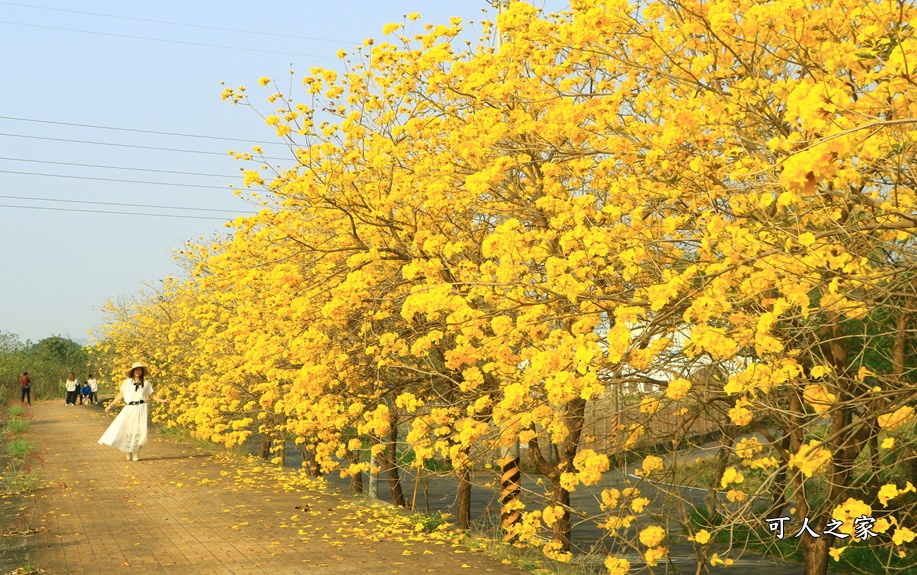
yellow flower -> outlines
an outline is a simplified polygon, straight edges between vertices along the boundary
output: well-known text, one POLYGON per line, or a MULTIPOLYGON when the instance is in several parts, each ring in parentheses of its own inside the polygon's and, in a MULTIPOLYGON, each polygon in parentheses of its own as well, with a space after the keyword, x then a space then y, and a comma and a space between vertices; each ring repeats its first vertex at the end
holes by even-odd
POLYGON ((663 547, 654 547, 647 550, 644 555, 645 561, 648 566, 653 567, 658 565, 658 560, 664 557, 667 553, 667 549, 663 547))
POLYGON ((897 497, 898 493, 897 487, 893 484, 884 484, 880 489, 878 493, 878 498, 883 507, 887 507, 890 499, 897 497))
POLYGON ((733 467, 729 467, 729 468, 725 470, 721 479, 721 487, 726 488, 730 483, 734 483, 738 484, 744 482, 744 476, 740 473, 733 467))
POLYGON ((750 459, 757 452, 764 448, 756 437, 749 437, 747 438, 742 438, 736 446, 736 455, 743 459, 750 459))
POLYGON ((830 555, 835 561, 839 561, 840 557, 844 550, 845 550, 849 547, 844 545, 843 547, 829 549, 829 553, 830 555))
POLYGON ((914 486, 908 481, 904 489, 899 490, 895 484, 886 484, 881 487, 878 493, 878 498, 884 507, 888 507, 887 502, 899 495, 915 491, 914 486))
POLYGON ((543 546, 543 553, 549 558, 562 563, 568 563, 572 558, 572 553, 568 551, 567 552, 563 551, 563 547, 561 541, 551 541, 543 546))
POLYGON ((732 489, 727 492, 727 499, 731 502, 735 502, 737 501, 742 502, 747 500, 747 495, 744 491, 732 489))
POLYGON ((854 520, 862 516, 871 516, 872 512, 872 508, 867 504, 857 499, 852 498, 848 498, 845 502, 835 508, 832 512, 832 518, 844 523, 836 529, 842 533, 852 535, 854 531, 854 520))
POLYGON ((894 445, 896 439, 892 437, 888 437, 884 439, 883 440, 880 447, 883 449, 892 449, 894 445))
POLYGON ((673 400, 678 400, 683 398, 688 392, 691 389, 692 385, 690 381, 683 379, 676 379, 668 383, 666 391, 666 395, 673 400))
POLYGON ((603 473, 610 468, 610 462, 606 454, 597 454, 594 450, 586 449, 576 455, 573 462, 574 466, 579 473, 577 480, 585 485, 593 485, 599 482, 603 473))
POLYGON ((751 423, 753 416, 752 412, 743 406, 737 406, 732 408, 728 411, 728 415, 734 424, 741 426, 751 423))
MULTIPOLYGON (((877 533, 886 533, 892 524, 888 519, 884 518, 879 518, 873 526, 872 530, 877 533)), ((891 517, 895 524, 897 524, 897 520, 891 517)))
POLYGON ((906 423, 914 415, 914 409, 909 406, 904 406, 892 413, 889 413, 878 416, 877 420, 880 427, 889 430, 895 429, 906 423))
POLYGON ((608 509, 612 509, 617 507, 621 494, 619 490, 614 488, 608 489, 602 491, 601 495, 602 501, 602 506, 603 510, 608 509))
POLYGON ((658 411, 660 407, 660 403, 658 399, 654 398, 645 398, 641 400, 640 409, 641 412, 647 414, 654 414, 658 411))
POLYGON ((639 534, 639 539, 641 543, 648 547, 655 547, 659 545, 665 537, 666 533, 662 527, 654 525, 644 528, 639 534))
POLYGON ((815 236, 810 232, 805 232, 799 236, 797 240, 800 245, 804 247, 810 246, 814 244, 816 240, 815 236))
POLYGON ((630 568, 630 563, 626 559, 618 558, 613 555, 609 555, 604 561, 604 565, 608 571, 608 575, 627 575, 630 568))
POLYGON ((827 389, 824 385, 818 384, 806 385, 803 395, 804 400, 811 405, 814 411, 819 414, 827 411, 836 400, 836 396, 827 389))
POLYGON ((718 553, 714 553, 710 558, 710 562, 711 566, 723 565, 724 566, 729 566, 733 564, 733 560, 728 558, 724 560, 724 559, 720 558, 718 553))
POLYGON ((703 545, 708 543, 712 535, 706 530, 699 530, 694 536, 694 540, 698 543, 703 545))
POLYGON ((790 468, 796 467, 801 470, 806 477, 810 477, 814 474, 821 473, 832 458, 831 452, 827 449, 817 444, 821 443, 817 440, 813 439, 807 444, 800 447, 799 452, 791 456, 788 464, 790 468))
POLYGON ((542 514, 542 518, 546 526, 550 526, 554 524, 557 520, 563 517, 564 513, 563 507, 559 506, 548 506, 543 510, 542 514))
POLYGON ((651 455, 649 455, 644 459, 642 467, 642 473, 645 477, 653 472, 661 470, 664 468, 663 461, 660 457, 651 455))
POLYGON ((632 500, 631 504, 631 508, 634 512, 639 513, 643 511, 645 507, 650 503, 649 499, 640 497, 642 498, 636 498, 632 500))
POLYGON ((896 528, 895 532, 892 537, 893 542, 897 545, 902 545, 907 542, 910 542, 914 540, 916 534, 908 528, 901 526, 896 528))

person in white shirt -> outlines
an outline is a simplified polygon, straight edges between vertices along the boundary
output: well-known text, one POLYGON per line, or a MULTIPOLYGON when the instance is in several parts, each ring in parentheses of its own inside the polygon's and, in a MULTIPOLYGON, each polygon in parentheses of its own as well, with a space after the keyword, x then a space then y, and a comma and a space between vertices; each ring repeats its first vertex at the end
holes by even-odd
POLYGON ((98 393, 98 383, 91 373, 88 375, 87 382, 90 388, 90 404, 97 404, 98 402, 97 391, 98 393))
POLYGON ((147 399, 151 399, 159 403, 169 403, 169 399, 162 399, 156 395, 151 384, 145 379, 148 372, 146 366, 138 362, 133 365, 127 373, 128 377, 122 384, 119 392, 110 404, 105 407, 106 413, 122 399, 126 405, 118 415, 100 439, 99 444, 111 446, 126 453, 128 460, 139 461, 139 453, 142 446, 147 442, 148 410, 147 399))
POLYGON ((68 378, 65 383, 65 388, 67 393, 65 403, 67 406, 76 404, 77 390, 79 385, 74 372, 71 371, 68 378))

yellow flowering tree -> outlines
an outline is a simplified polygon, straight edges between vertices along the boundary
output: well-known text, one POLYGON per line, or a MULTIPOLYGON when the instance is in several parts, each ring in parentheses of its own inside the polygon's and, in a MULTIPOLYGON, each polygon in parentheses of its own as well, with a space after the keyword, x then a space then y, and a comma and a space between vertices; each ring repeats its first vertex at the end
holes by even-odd
MULTIPOLYGON (((275 92, 271 79, 261 79, 274 109, 263 117, 296 157, 290 166, 247 170, 246 185, 264 188, 262 214, 236 222, 232 239, 190 249, 191 278, 119 318, 106 333, 122 358, 139 349, 130 325, 148 322, 150 352, 194 399, 174 412, 174 421, 231 444, 252 433, 309 444, 317 468, 356 475, 371 469, 360 454, 365 442, 391 478, 393 501, 403 504, 398 465, 399 446, 413 449, 418 469, 430 456, 449 460, 460 482, 460 523, 466 527, 472 467, 491 460, 494 450, 520 442, 549 484, 542 508, 529 507, 512 533, 524 544, 552 532, 545 554, 569 560, 574 516, 593 521, 652 566, 664 559, 680 522, 702 561, 729 565, 706 544, 736 522, 761 530, 764 518, 782 514, 789 501, 816 531, 875 512, 887 569, 909 566, 913 519, 914 419, 912 322, 915 305, 914 92, 911 61, 917 59, 913 5, 841 0, 812 5, 792 0, 672 0, 648 2, 577 0, 564 12, 548 15, 517 1, 496 22, 504 41, 494 48, 488 23, 481 46, 461 46, 459 18, 409 37, 409 21, 385 27, 392 42, 368 43, 344 58, 344 73, 315 68, 303 79, 304 98, 275 92), (710 525, 692 525, 684 497, 649 497, 644 484, 675 476, 680 454, 644 460, 639 481, 603 490, 599 516, 574 507, 569 493, 609 479, 619 452, 682 443, 701 419, 721 438, 708 500, 710 525), (652 382, 665 389, 630 409, 625 441, 586 446, 587 409, 626 384, 652 382), (657 425, 663 413, 677 413, 680 425, 657 425)), ((825 574, 830 557, 844 558, 833 538, 800 538, 807 574, 825 574)), ((249 105, 245 89, 225 89, 223 98, 249 105)), ((628 569, 629 562, 611 555, 605 563, 615 573, 628 569)), ((258 149, 238 157, 258 162, 258 149)))

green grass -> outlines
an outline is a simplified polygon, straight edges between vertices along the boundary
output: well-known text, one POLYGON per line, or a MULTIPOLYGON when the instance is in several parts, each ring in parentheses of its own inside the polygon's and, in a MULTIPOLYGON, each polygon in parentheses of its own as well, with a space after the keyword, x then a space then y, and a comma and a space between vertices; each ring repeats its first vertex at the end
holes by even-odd
POLYGON ((521 548, 506 544, 492 538, 486 534, 480 536, 469 534, 461 542, 474 550, 480 550, 485 554, 506 564, 510 564, 537 575, 594 575, 600 571, 596 566, 582 563, 562 563, 550 560, 537 548, 521 548))
POLYGON ((0 476, 0 493, 5 495, 15 493, 27 492, 33 490, 36 486, 38 482, 39 474, 38 470, 26 470, 20 461, 16 460, 11 460, 0 476))
POLYGON ((420 525, 425 532, 432 532, 441 526, 448 525, 449 514, 438 511, 432 514, 428 515, 417 513, 410 517, 412 525, 416 526, 420 525))
POLYGON ((11 418, 7 423, 6 427, 7 431, 15 435, 21 434, 28 430, 31 423, 27 420, 19 418, 11 418))
POLYGON ((33 443, 23 439, 15 439, 10 441, 7 447, 7 451, 10 456, 15 459, 22 459, 30 452, 34 446, 33 443))
POLYGON ((14 404, 9 407, 8 412, 10 416, 17 417, 23 415, 25 412, 25 408, 18 404, 14 404))

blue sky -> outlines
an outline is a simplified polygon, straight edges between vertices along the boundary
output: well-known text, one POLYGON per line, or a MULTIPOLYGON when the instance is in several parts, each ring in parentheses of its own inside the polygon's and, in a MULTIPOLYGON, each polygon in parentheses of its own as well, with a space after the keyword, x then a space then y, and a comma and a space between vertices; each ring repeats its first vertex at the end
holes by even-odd
MULTIPOLYGON (((445 23, 451 15, 474 21, 496 14, 486 0, 451 2, 439 0, 268 1, 257 4, 238 1, 144 2, 38 0, 34 2, 0 2, 0 73, 4 79, 0 94, 0 329, 34 341, 56 334, 81 339, 104 320, 99 308, 107 301, 129 297, 164 277, 181 274, 171 255, 188 240, 224 232, 223 221, 254 209, 233 195, 227 185, 239 182, 240 163, 224 155, 228 149, 247 150, 253 145, 277 140, 254 111, 220 101, 221 81, 230 86, 246 85, 256 97, 258 77, 284 78, 292 67, 299 79, 313 66, 338 67, 337 49, 349 49, 367 37, 381 39, 384 24, 402 20, 403 13, 420 12, 423 22, 445 23), (141 216, 110 212, 160 214, 141 216)), ((283 147, 263 145, 270 155, 283 155, 283 147)), ((567 3, 551 0, 546 8, 559 8, 567 3)))

